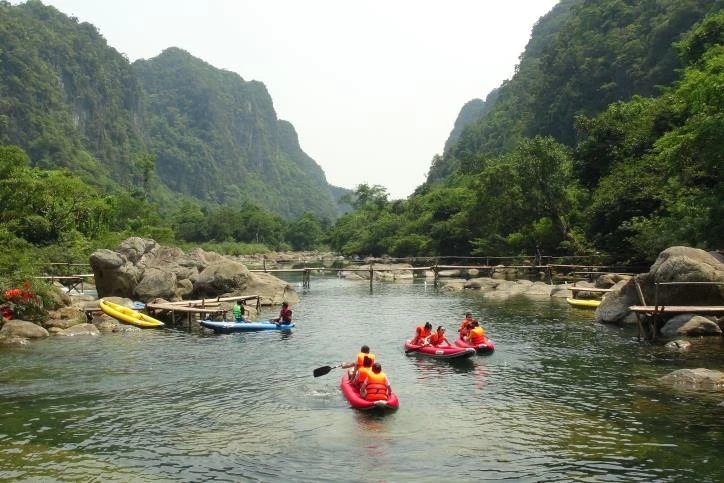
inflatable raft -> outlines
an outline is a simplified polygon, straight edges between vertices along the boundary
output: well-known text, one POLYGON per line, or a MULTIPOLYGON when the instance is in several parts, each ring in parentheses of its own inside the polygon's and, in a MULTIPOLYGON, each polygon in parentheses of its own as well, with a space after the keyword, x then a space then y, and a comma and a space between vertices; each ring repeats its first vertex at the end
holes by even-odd
POLYGON ((406 354, 417 354, 428 357, 440 359, 463 359, 468 358, 476 354, 476 349, 472 347, 442 346, 437 346, 412 344, 411 340, 407 340, 404 345, 406 354))
POLYGON ((493 352, 495 348, 495 344, 491 340, 486 337, 484 342, 476 345, 469 342, 459 337, 455 340, 454 344, 459 347, 466 348, 474 348, 478 354, 489 354, 493 352))
POLYGON ((360 394, 359 389, 350 383, 349 379, 349 375, 346 371, 341 380, 340 387, 345 397, 353 408, 360 409, 395 409, 399 407, 399 402, 397 397, 393 392, 387 400, 369 401, 363 398, 360 394))
POLYGON ((271 322, 246 322, 226 321, 200 320, 199 322, 201 326, 211 329, 218 333, 227 333, 251 331, 272 330, 291 330, 295 325, 293 322, 288 324, 278 324, 271 322))

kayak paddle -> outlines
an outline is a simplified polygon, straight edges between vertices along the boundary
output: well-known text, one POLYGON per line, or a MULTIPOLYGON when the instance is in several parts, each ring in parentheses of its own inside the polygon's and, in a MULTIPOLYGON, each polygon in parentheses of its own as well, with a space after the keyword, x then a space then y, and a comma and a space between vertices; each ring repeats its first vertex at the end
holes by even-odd
POLYGON ((313 376, 315 377, 319 377, 328 374, 332 369, 336 368, 341 367, 341 363, 340 365, 334 366, 324 366, 317 368, 313 370, 313 376))

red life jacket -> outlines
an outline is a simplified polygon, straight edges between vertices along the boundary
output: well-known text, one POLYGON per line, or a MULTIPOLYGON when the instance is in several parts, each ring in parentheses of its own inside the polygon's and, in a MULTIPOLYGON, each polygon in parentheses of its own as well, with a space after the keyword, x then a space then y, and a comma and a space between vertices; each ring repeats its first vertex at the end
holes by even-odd
POLYGON ((280 312, 280 321, 284 323, 290 323, 292 319, 292 310, 287 307, 288 308, 282 308, 280 312))

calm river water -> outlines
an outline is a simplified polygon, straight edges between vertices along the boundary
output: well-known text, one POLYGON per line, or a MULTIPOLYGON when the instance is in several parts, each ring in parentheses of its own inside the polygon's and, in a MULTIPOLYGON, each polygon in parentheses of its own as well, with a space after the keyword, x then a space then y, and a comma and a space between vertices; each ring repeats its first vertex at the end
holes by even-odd
POLYGON ((696 367, 724 370, 722 339, 700 341, 696 352, 686 357, 670 355, 662 347, 637 344, 635 331, 593 324, 591 312, 569 307, 563 300, 518 298, 501 302, 475 294, 445 294, 419 281, 413 284, 376 283, 372 293, 368 283, 326 278, 313 280, 294 309, 297 328, 288 335, 276 332, 218 335, 171 328, 89 338, 50 338, 23 348, 0 348, 0 481, 477 481, 724 481, 724 409, 722 393, 673 391, 657 384, 657 378, 677 368, 696 367), (377 354, 401 402, 396 413, 371 414, 350 409, 338 388, 341 369, 314 379, 312 369, 351 359, 365 342, 377 354), (455 364, 405 355, 402 343, 420 322, 444 323, 453 333, 467 310, 473 311, 497 346, 495 353, 455 364))

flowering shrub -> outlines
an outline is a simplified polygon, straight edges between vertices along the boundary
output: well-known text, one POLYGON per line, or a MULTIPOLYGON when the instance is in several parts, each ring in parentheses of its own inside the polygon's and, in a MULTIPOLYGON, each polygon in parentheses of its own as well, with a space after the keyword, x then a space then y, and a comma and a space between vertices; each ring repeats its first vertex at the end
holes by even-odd
POLYGON ((27 320, 37 320, 43 317, 44 313, 42 306, 42 299, 36 295, 29 282, 25 281, 22 288, 13 288, 5 290, 0 297, 0 313, 7 319, 17 318, 27 320))

